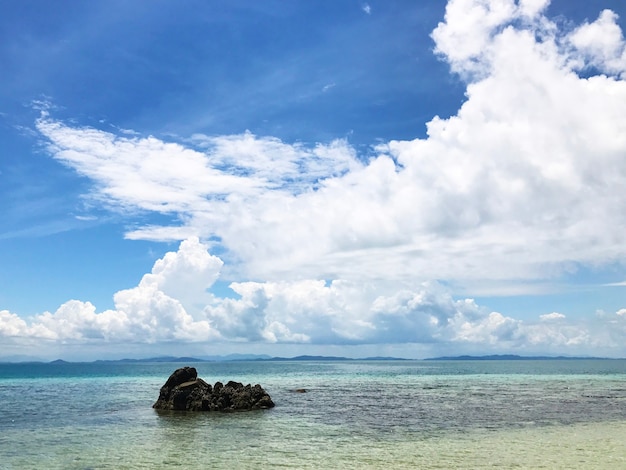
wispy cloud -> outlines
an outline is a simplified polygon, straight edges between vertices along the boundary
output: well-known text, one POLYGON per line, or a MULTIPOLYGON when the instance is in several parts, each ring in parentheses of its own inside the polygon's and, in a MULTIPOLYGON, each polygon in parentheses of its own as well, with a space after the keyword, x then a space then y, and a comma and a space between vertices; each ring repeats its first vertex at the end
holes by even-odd
POLYGON ((182 293, 167 274, 148 273, 137 287, 115 295, 116 310, 97 313, 91 304, 72 302, 27 324, 5 312, 12 332, 84 339, 90 334, 147 341, 219 339, 274 342, 355 343, 435 341, 508 347, 591 347, 598 344, 624 344, 623 314, 609 316, 613 329, 570 323, 562 313, 547 313, 534 325, 484 309, 471 300, 457 300, 433 278, 462 287, 485 285, 534 285, 557 278, 573 265, 608 264, 626 258, 622 234, 626 229, 626 164, 626 101, 625 64, 621 59, 625 44, 614 15, 602 12, 598 20, 564 32, 543 13, 548 1, 500 2, 450 0, 444 21, 433 32, 437 52, 467 83, 467 99, 455 115, 447 119, 435 117, 427 124, 428 138, 378 144, 374 156, 362 156, 344 140, 308 145, 248 133, 217 136, 196 135, 180 143, 71 125, 55 119, 45 107, 37 125, 53 157, 93 182, 90 198, 113 211, 165 214, 175 217, 178 224, 146 224, 126 234, 130 239, 185 240, 178 252, 164 258, 174 263, 190 250, 207 265, 185 267, 200 270, 206 282, 182 293), (231 285, 239 299, 206 298, 206 289, 218 274, 238 281, 231 285), (195 237, 220 246, 220 260, 213 258, 195 237), (578 75, 591 66, 601 72, 587 79, 578 75), (61 330, 58 325, 74 317, 76 328, 61 330))
MULTIPOLYGON (((448 119, 434 118, 428 125, 428 138, 411 141, 393 141, 377 146, 377 156, 363 163, 345 140, 312 146, 249 134, 193 137, 191 145, 165 142, 155 137, 126 137, 90 128, 73 128, 44 114, 36 126, 49 139, 52 156, 94 181, 93 197, 113 208, 169 213, 179 218, 180 226, 144 226, 127 234, 129 238, 182 239, 190 235, 221 240, 228 260, 238 260, 239 278, 280 279, 287 277, 367 279, 385 278, 402 281, 444 279, 461 284, 478 280, 533 280, 554 278, 573 263, 609 263, 625 256, 626 248, 614 228, 626 226, 626 200, 621 196, 626 177, 622 154, 626 146, 626 87, 614 65, 591 79, 579 78, 575 72, 591 53, 590 40, 601 35, 585 35, 584 49, 576 49, 581 29, 561 33, 541 12, 545 2, 510 4, 450 1, 445 20, 433 31, 437 52, 468 80, 467 100, 455 116, 448 119), (463 17, 474 21, 469 29, 463 17)), ((604 13, 596 22, 580 27, 614 31, 615 17, 604 13)), ((611 42, 613 51, 624 40, 611 42)))
POLYGON ((367 3, 363 3, 361 8, 366 14, 371 15, 372 11, 372 10, 371 6, 367 3))

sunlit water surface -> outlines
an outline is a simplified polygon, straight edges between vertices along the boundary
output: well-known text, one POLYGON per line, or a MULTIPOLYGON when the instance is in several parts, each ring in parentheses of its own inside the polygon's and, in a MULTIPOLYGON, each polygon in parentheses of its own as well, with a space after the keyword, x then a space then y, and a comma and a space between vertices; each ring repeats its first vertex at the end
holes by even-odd
POLYGON ((207 382, 235 380, 245 383, 259 383, 270 393, 277 406, 271 410, 242 413, 162 413, 150 408, 165 380, 180 364, 0 364, 0 469, 46 468, 55 469, 231 468, 571 468, 626 469, 626 360, 562 360, 558 361, 479 361, 289 362, 190 363, 207 382), (293 393, 296 388, 305 388, 308 393, 293 393))

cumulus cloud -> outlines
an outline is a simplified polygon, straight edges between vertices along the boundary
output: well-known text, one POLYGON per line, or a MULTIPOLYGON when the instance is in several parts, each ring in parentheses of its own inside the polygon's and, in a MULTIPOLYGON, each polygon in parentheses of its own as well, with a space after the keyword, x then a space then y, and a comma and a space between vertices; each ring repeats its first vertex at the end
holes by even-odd
POLYGON ((623 78, 626 67, 626 48, 622 31, 617 22, 617 15, 610 10, 603 10, 594 23, 586 23, 580 26, 568 36, 570 42, 582 55, 581 59, 577 64, 578 68, 594 67, 604 73, 613 74, 623 78))
POLYGON ((553 312, 533 326, 497 312, 484 311, 471 300, 458 300, 431 279, 442 279, 458 287, 495 282, 498 286, 554 279, 578 265, 602 265, 626 260, 622 234, 626 231, 626 123, 625 42, 614 13, 606 10, 594 21, 565 32, 545 14, 548 0, 449 0, 444 19, 432 33, 436 52, 467 84, 466 101, 451 118, 434 117, 427 125, 428 138, 380 144, 374 157, 362 157, 345 141, 308 145, 248 134, 221 136, 196 135, 176 143, 91 128, 74 127, 54 119, 45 110, 36 125, 53 157, 94 182, 89 196, 114 211, 166 214, 178 220, 174 225, 144 225, 126 234, 130 239, 185 240, 179 251, 162 259, 136 288, 115 294, 115 311, 96 313, 90 303, 67 303, 53 314, 44 314, 26 325, 8 311, 6 332, 30 335, 34 328, 58 338, 131 337, 148 341, 210 338, 266 342, 361 343, 385 341, 478 343, 516 347, 526 344, 591 345, 593 329, 573 325, 553 312), (215 299, 205 291, 221 273, 232 281, 236 299, 215 299), (210 256, 195 236, 220 246, 220 261, 210 256))
POLYGON ((115 309, 98 312, 92 303, 75 300, 67 301, 54 312, 47 312, 33 317, 29 323, 8 311, 0 311, 0 336, 19 338, 36 338, 66 342, 141 342, 150 343, 162 341, 210 341, 220 337, 219 333, 213 328, 202 314, 202 309, 215 300, 206 291, 216 280, 222 265, 220 258, 211 256, 197 239, 190 239, 182 242, 178 251, 168 253, 154 264, 152 271, 144 275, 137 287, 117 292, 114 296, 115 309))
POLYGON ((178 218, 178 225, 145 225, 126 234, 131 239, 174 240, 194 236, 220 241, 229 278, 281 279, 395 279, 401 281, 439 279, 468 285, 477 280, 532 280, 553 278, 576 264, 609 263, 624 259, 626 250, 619 234, 626 228, 626 200, 621 189, 626 186, 626 84, 622 79, 625 41, 612 13, 606 9, 597 20, 566 32, 545 16, 546 0, 450 0, 444 20, 434 31, 435 51, 468 81, 467 99, 456 115, 446 119, 436 117, 428 123, 428 138, 411 141, 393 141, 377 146, 378 154, 365 162, 345 140, 310 146, 247 134, 224 136, 195 135, 185 142, 168 143, 154 137, 128 137, 90 128, 75 128, 44 114, 36 126, 47 139, 52 156, 93 181, 91 196, 114 210, 155 212, 178 218), (606 74, 582 78, 576 72, 590 65, 606 74))
POLYGON ((622 310, 613 315, 600 315, 594 327, 565 322, 565 315, 557 313, 542 315, 540 323, 527 323, 481 307, 472 299, 455 300, 448 288, 438 283, 427 282, 411 290, 385 283, 358 283, 342 280, 331 281, 313 280, 270 282, 243 282, 230 284, 237 297, 217 297, 207 291, 219 276, 222 261, 207 251, 207 247, 196 238, 181 242, 178 251, 169 253, 155 262, 152 271, 144 276, 136 287, 115 293, 115 309, 100 312, 89 302, 70 300, 59 307, 54 313, 46 312, 27 321, 7 311, 0 311, 0 337, 14 341, 49 340, 62 344, 77 344, 191 342, 207 344, 228 341, 235 342, 355 345, 378 344, 427 344, 447 347, 479 347, 485 350, 545 351, 556 348, 579 351, 598 345, 598 334, 604 338, 602 347, 619 349, 626 337, 626 316, 622 310))
POLYGON ((556 312, 552 312, 552 313, 540 315, 540 319, 543 321, 552 321, 565 319, 566 317, 564 314, 556 312))
POLYGON ((24 336, 28 334, 29 330, 28 326, 24 320, 18 316, 6 310, 0 310, 0 336, 7 337, 20 336, 24 336))

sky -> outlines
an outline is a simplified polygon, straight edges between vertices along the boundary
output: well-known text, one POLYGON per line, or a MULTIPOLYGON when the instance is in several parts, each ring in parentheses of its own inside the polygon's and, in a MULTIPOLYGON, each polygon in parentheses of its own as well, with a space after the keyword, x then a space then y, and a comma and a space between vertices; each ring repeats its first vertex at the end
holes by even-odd
POLYGON ((464 354, 503 354, 626 357, 626 42, 624 36, 626 5, 622 0, 533 0, 209 1, 0 1, 0 359, 82 360, 228 354, 387 356, 414 358, 464 354))

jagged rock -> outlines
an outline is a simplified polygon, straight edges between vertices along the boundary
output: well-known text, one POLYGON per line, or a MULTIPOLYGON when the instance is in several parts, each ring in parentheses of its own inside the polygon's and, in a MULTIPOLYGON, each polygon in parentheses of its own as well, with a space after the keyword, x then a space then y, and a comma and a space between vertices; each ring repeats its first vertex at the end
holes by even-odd
POLYGON ((217 381, 213 387, 197 376, 197 370, 192 367, 184 367, 175 371, 161 388, 158 400, 154 403, 153 408, 161 410, 210 411, 238 411, 268 409, 275 406, 267 392, 258 384, 253 386, 231 381, 224 385, 217 381))

